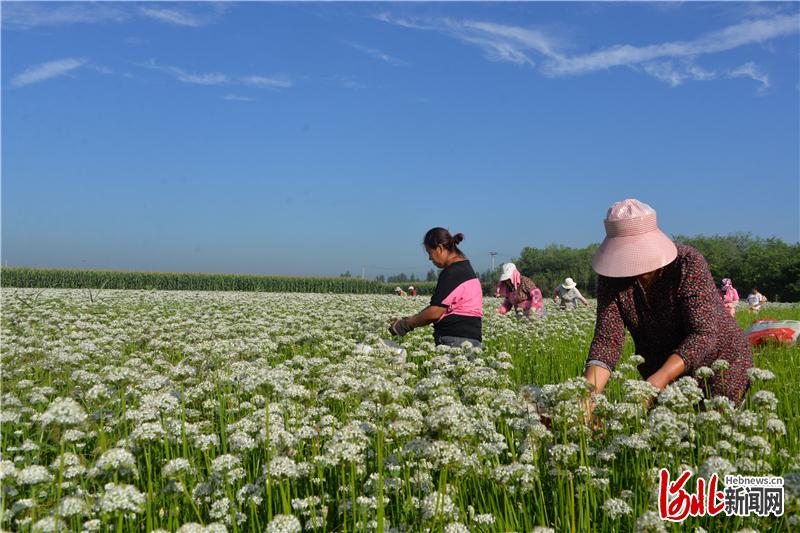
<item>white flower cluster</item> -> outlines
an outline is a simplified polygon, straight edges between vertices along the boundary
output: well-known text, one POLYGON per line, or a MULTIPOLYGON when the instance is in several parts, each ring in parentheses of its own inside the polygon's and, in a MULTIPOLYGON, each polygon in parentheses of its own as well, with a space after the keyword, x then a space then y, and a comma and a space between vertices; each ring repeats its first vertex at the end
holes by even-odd
POLYGON ((121 512, 126 513, 140 513, 145 503, 146 498, 135 486, 131 485, 109 483, 104 486, 104 493, 101 495, 99 505, 102 512, 111 513, 121 512))
POLYGON ((53 424, 68 426, 82 425, 86 420, 87 415, 84 409, 73 398, 55 398, 50 404, 45 412, 41 415, 40 421, 44 427, 53 424))
MULTIPOLYGON (((673 383, 660 392, 637 376, 644 357, 630 354, 617 368, 603 394, 595 394, 580 373, 594 326, 594 306, 564 312, 547 302, 547 316, 531 320, 496 314, 493 299, 485 299, 484 349, 436 347, 425 327, 403 337, 401 350, 383 343, 387 320, 419 311, 420 301, 381 296, 131 291, 109 291, 103 305, 93 305, 81 291, 44 291, 33 307, 3 294, 3 366, 0 418, 4 435, 0 458, 0 488, 7 510, 0 519, 0 529, 57 531, 66 528, 89 532, 122 529, 211 533, 246 531, 376 530, 381 519, 384 531, 553 531, 548 525, 572 523, 575 501, 554 494, 595 494, 581 504, 610 530, 662 531, 664 526, 652 512, 658 465, 679 465, 701 474, 769 474, 800 469, 800 451, 789 433, 797 364, 748 371, 753 390, 742 407, 724 397, 704 398, 710 381, 730 368, 723 359, 673 383), (590 402, 596 407, 588 420, 585 408, 590 402)), ((800 501, 787 496, 787 515, 795 517, 800 501)))

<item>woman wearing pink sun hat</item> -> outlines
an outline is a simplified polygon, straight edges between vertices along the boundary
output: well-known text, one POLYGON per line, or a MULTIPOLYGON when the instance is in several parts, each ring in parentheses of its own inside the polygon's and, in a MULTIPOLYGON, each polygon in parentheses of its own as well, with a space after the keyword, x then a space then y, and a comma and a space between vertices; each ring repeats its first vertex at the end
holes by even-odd
POLYGON ((698 251, 689 246, 675 243, 658 228, 655 209, 635 199, 626 199, 612 205, 604 221, 607 236, 596 252, 593 261, 593 268, 599 275, 597 288, 598 302, 595 332, 585 368, 585 376, 593 385, 596 392, 602 392, 621 355, 626 327, 634 340, 636 353, 646 359, 637 367, 642 377, 660 390, 683 375, 692 375, 699 367, 711 367, 716 360, 722 359, 728 363, 728 368, 710 378, 708 384, 712 395, 726 396, 738 405, 742 401, 749 386, 746 370, 752 367, 752 351, 741 329, 723 305, 705 259, 698 251))

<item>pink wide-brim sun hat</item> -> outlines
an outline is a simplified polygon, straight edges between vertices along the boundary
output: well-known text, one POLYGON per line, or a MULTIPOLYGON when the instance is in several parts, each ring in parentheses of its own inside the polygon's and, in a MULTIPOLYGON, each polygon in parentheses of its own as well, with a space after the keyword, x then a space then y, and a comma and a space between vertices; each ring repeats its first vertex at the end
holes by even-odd
POLYGON ((677 258, 677 248, 672 240, 658 228, 656 212, 648 205, 634 199, 627 199, 616 203, 609 208, 604 224, 606 231, 606 237, 595 253, 592 263, 593 269, 600 275, 617 278, 635 276, 656 270, 669 264, 677 258))

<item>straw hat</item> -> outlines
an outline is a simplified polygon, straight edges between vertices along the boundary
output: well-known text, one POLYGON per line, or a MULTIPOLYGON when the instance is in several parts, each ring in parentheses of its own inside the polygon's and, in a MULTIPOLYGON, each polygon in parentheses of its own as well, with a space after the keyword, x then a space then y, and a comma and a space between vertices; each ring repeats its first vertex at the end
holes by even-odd
POLYGON ((562 282, 562 286, 566 289, 571 289, 576 287, 576 284, 571 277, 567 277, 563 283, 562 282))
POLYGON ((592 263, 593 268, 598 274, 609 277, 629 277, 639 275, 656 270, 669 264, 677 257, 677 248, 670 238, 660 231, 657 225, 656 211, 650 206, 635 199, 626 199, 612 205, 609 209, 605 221, 606 237, 595 253, 592 263))
POLYGON ((414 290, 414 287, 413 286, 409 286, 408 289, 409 290, 414 290))

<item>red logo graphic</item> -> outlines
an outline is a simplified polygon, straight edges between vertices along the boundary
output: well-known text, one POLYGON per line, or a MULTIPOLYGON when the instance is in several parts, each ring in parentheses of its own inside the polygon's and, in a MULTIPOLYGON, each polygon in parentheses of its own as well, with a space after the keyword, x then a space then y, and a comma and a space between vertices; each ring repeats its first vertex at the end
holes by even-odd
POLYGON ((661 519, 676 522, 681 522, 689 516, 695 517, 704 515, 715 516, 724 510, 724 492, 717 491, 718 479, 716 474, 712 475, 708 483, 708 488, 706 492, 706 480, 698 477, 696 481, 696 489, 694 494, 689 494, 683 487, 691 476, 691 472, 687 470, 676 480, 670 484, 670 473, 665 469, 660 469, 659 500, 659 512, 661 519))

